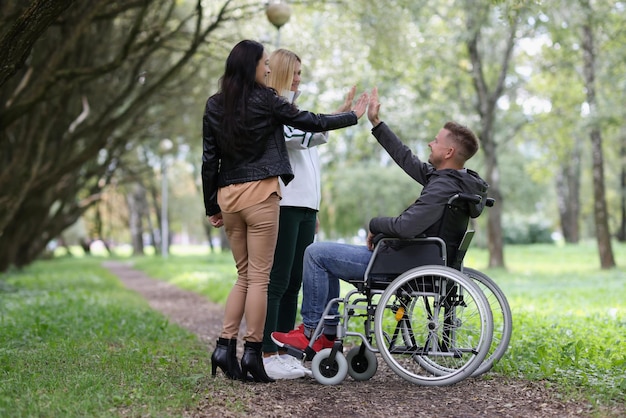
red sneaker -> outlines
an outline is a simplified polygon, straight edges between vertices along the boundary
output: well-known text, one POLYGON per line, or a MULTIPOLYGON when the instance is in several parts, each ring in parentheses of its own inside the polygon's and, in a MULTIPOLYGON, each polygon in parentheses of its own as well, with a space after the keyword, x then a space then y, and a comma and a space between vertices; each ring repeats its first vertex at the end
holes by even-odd
MULTIPOLYGON (((280 347, 289 346, 304 351, 309 344, 310 340, 304 335, 304 326, 302 323, 298 328, 287 333, 273 332, 271 335, 272 340, 280 347)), ((314 343, 312 348, 316 353, 325 348, 332 348, 334 343, 324 335, 321 335, 314 343)))
POLYGON ((332 348, 334 344, 334 341, 329 339, 326 335, 322 334, 314 343, 313 345, 313 349, 316 353, 326 348, 332 348))

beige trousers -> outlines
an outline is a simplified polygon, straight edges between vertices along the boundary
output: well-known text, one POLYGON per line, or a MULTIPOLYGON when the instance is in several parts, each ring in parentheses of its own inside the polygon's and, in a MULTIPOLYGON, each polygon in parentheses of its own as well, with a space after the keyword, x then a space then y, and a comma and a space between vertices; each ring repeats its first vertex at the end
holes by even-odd
POLYGON ((241 321, 244 315, 247 329, 244 337, 244 341, 257 342, 262 342, 267 306, 267 292, 270 272, 272 267, 278 231, 279 209, 279 197, 273 193, 267 200, 235 213, 222 213, 225 231, 230 243, 238 274, 237 279, 226 301, 222 338, 233 339, 238 337, 241 321))

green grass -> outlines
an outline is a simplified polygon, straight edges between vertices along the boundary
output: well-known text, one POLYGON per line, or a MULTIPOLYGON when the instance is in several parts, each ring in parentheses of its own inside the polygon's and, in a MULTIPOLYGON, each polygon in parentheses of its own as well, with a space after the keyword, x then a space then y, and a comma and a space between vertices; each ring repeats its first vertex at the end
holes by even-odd
POLYGON ((134 258, 133 263, 135 267, 143 271, 151 277, 165 280, 182 288, 205 296, 210 300, 217 303, 224 304, 237 276, 236 270, 231 252, 207 254, 198 254, 194 252, 190 255, 182 256, 174 250, 174 256, 164 259, 160 257, 152 257, 134 258))
MULTIPOLYGON (((513 313, 513 336, 505 357, 494 367, 494 371, 509 376, 550 382, 573 396, 582 396, 594 403, 626 402, 626 304, 623 300, 626 294, 626 271, 622 265, 613 270, 603 271, 599 269, 598 255, 593 242, 574 246, 540 245, 506 247, 505 254, 506 269, 486 269, 488 257, 487 250, 472 248, 466 257, 466 265, 483 271, 495 280, 505 292, 513 313)), ((151 275, 204 295, 216 302, 223 303, 236 277, 236 271, 230 254, 196 255, 185 257, 175 257, 165 260, 158 258, 137 259, 136 266, 151 275)), ((616 261, 626 260, 626 244, 614 244, 613 249, 616 261)), ((345 293, 351 288, 346 283, 342 288, 345 293)))
POLYGON ((144 300, 124 288, 118 280, 100 267, 97 259, 66 259, 37 263, 22 272, 11 272, 0 277, 0 412, 0 416, 25 417, 144 416, 163 416, 168 411, 181 411, 195 404, 199 395, 206 392, 209 355, 194 335, 168 323, 167 319, 149 308, 144 300))
MULTIPOLYGON (((100 266, 103 256, 64 258, 39 262, 21 272, 9 272, 0 278, 0 416, 180 416, 202 396, 227 389, 221 379, 208 379, 209 355, 189 333, 169 323, 100 266)), ((508 352, 493 371, 511 377, 545 381, 565 397, 586 398, 595 406, 626 402, 626 305, 622 300, 626 292, 626 271, 623 266, 606 272, 599 269, 594 244, 583 244, 576 246, 508 246, 505 251, 506 270, 487 268, 487 252, 473 247, 465 263, 484 272, 497 281, 506 293, 513 311, 514 331, 508 352)), ((237 275, 230 253, 209 254, 206 250, 188 251, 174 247, 168 259, 151 256, 131 259, 137 267, 150 275, 203 295, 216 302, 223 303, 237 275)), ((618 263, 626 261, 626 244, 616 244, 613 249, 618 263)))
POLYGON ((626 244, 614 245, 615 259, 622 264, 616 270, 600 271, 597 251, 591 243, 576 246, 559 246, 543 245, 507 247, 506 254, 507 270, 485 269, 487 253, 475 250, 467 265, 476 266, 499 283, 510 303, 513 315, 513 335, 509 349, 503 360, 495 366, 495 371, 512 376, 553 382, 565 391, 585 396, 593 402, 626 402, 626 304, 624 300, 626 293, 626 272, 623 263, 626 258, 626 244))

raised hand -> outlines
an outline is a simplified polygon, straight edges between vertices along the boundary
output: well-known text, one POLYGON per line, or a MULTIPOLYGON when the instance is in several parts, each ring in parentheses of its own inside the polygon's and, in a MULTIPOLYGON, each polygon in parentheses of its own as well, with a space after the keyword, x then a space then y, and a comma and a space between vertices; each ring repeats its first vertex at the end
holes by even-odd
POLYGON ((348 112, 351 109, 355 95, 356 91, 356 85, 355 85, 350 88, 350 89, 342 105, 337 109, 336 113, 348 112))
POLYGON ((360 95, 355 105, 352 109, 355 113, 358 119, 359 118, 365 113, 365 112, 368 106, 368 103, 369 99, 368 94, 365 92, 360 95))
POLYGON ((380 122, 379 115, 380 104, 378 98, 378 94, 377 87, 374 87, 370 95, 369 99, 368 110, 367 108, 368 118, 373 126, 377 126, 380 122))

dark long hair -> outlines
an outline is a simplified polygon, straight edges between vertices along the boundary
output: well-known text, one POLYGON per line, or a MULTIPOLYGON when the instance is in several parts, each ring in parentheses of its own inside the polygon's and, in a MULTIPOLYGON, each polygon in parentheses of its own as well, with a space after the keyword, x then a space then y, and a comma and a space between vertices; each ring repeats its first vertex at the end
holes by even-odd
POLYGON ((256 79, 256 68, 264 53, 264 48, 261 43, 250 40, 243 40, 233 47, 226 61, 224 74, 220 80, 220 90, 224 112, 222 124, 222 131, 223 147, 232 150, 238 148, 238 141, 245 138, 246 133, 244 123, 248 99, 254 88, 258 86, 256 79))

